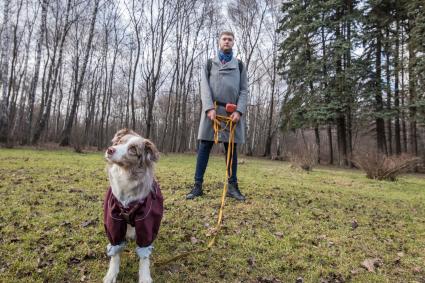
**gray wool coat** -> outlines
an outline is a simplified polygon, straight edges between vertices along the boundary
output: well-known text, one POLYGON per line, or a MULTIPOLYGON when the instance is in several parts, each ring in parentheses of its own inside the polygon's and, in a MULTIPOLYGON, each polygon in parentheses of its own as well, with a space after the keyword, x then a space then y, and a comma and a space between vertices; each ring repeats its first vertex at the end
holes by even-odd
MULTIPOLYGON (((214 101, 219 101, 223 103, 232 103, 237 105, 237 111, 241 113, 241 118, 236 126, 235 133, 235 143, 240 144, 245 143, 245 114, 247 106, 248 92, 247 71, 244 64, 240 73, 238 60, 233 57, 227 64, 222 64, 216 55, 212 60, 210 75, 208 79, 208 70, 207 63, 203 66, 201 77, 201 91, 202 109, 198 135, 198 140, 203 140, 214 141, 214 137, 213 122, 207 116, 207 112, 214 108, 214 101)), ((218 138, 220 142, 228 142, 229 136, 229 131, 220 131, 218 138)), ((226 116, 227 114, 224 106, 217 106, 216 114, 226 116)))

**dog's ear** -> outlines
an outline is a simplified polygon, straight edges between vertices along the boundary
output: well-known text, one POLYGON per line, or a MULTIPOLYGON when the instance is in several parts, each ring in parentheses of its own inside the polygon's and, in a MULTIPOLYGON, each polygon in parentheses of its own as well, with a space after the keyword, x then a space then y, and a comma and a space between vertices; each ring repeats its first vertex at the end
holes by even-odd
POLYGON ((157 162, 159 158, 159 152, 156 147, 150 140, 146 139, 145 139, 144 143, 145 159, 149 162, 157 162))
POLYGON ((137 136, 140 136, 132 130, 127 128, 122 128, 124 129, 119 130, 115 135, 111 141, 112 141, 112 145, 116 145, 119 144, 121 138, 126 135, 129 134, 137 136))

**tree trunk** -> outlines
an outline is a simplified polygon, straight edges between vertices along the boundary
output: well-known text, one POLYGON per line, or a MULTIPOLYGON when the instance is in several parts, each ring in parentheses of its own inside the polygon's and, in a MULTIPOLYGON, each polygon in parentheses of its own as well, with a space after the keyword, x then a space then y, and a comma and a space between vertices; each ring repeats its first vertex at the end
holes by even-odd
POLYGON ((10 37, 9 30, 9 20, 10 0, 5 0, 3 6, 4 9, 3 14, 3 20, 2 25, 3 29, 2 36, 1 61, 2 61, 1 72, 2 91, 2 95, 0 103, 0 141, 6 141, 7 137, 7 132, 9 121, 7 96, 8 88, 9 50, 10 37))
POLYGON ((321 154, 320 147, 320 134, 319 127, 317 124, 314 129, 315 135, 315 141, 317 149, 317 163, 319 164, 321 163, 320 154, 321 154))
MULTIPOLYGON (((14 119, 16 107, 17 92, 16 87, 16 69, 18 53, 18 45, 20 45, 21 40, 20 38, 18 44, 18 24, 23 1, 21 0, 18 5, 19 5, 16 14, 16 22, 14 26, 13 33, 13 39, 12 58, 11 62, 10 73, 7 85, 7 90, 6 103, 2 106, 0 108, 6 106, 7 108, 5 113, 2 114, 7 115, 6 122, 2 124, 0 120, 0 137, 4 137, 4 133, 6 136, 7 147, 12 147, 14 143, 13 139, 11 139, 10 133, 13 126, 14 119)), ((18 80, 21 81, 22 77, 18 80)), ((5 90, 3 87, 3 91, 5 90)), ((8 59, 5 60, 8 61, 8 59)))
MULTIPOLYGON (((326 39, 325 35, 324 26, 321 27, 322 55, 322 65, 323 77, 326 78, 327 76, 327 70, 326 43, 326 39)), ((328 119, 327 131, 328 139, 329 161, 330 165, 334 163, 333 148, 332 129, 332 126, 328 123, 332 123, 331 119, 328 119)), ((326 90, 328 86, 326 82, 322 82, 322 87, 325 92, 325 97, 326 103, 330 103, 331 98, 326 90)), ((322 21, 324 21, 324 15, 322 12, 322 21)))
POLYGON ((401 42, 402 46, 401 53, 401 103, 402 107, 401 116, 402 126, 403 148, 403 152, 407 154, 407 133, 406 120, 404 108, 405 108, 405 98, 406 96, 404 78, 404 46, 405 42, 404 35, 404 30, 402 27, 401 34, 402 39, 401 42))
MULTIPOLYGON (((53 95, 56 89, 58 76, 60 68, 62 63, 64 46, 65 41, 67 34, 69 30, 69 13, 71 9, 71 0, 68 0, 64 27, 61 33, 60 41, 59 46, 59 53, 55 68, 54 67, 53 81, 51 82, 52 78, 50 69, 47 83, 48 85, 46 89, 47 94, 47 98, 46 107, 41 116, 37 127, 32 140, 32 144, 37 144, 42 133, 49 119, 50 115, 52 101, 53 95)), ((57 47, 57 43, 55 43, 54 52, 53 58, 51 64, 51 68, 53 68, 55 61, 57 47)))
MULTIPOLYGON (((410 146, 412 155, 418 156, 417 133, 416 117, 417 107, 415 106, 416 100, 416 78, 417 80, 415 68, 416 54, 414 49, 412 36, 409 36, 408 48, 409 58, 408 63, 409 85, 409 112, 410 146)), ((412 27, 409 27, 410 32, 412 27)), ((409 25, 411 24, 409 20, 409 25)))
MULTIPOLYGON (((271 148, 273 137, 272 131, 273 123, 273 119, 275 98, 276 76, 277 69, 276 62, 276 50, 275 46, 276 44, 277 43, 273 42, 273 54, 272 67, 271 88, 271 94, 269 110, 268 124, 267 131, 266 140, 265 151, 263 155, 263 156, 267 156, 271 157, 271 148)), ((274 34, 274 38, 276 42, 276 37, 274 34)))
MULTIPOLYGON (((352 107, 354 104, 354 99, 353 86, 348 83, 345 87, 348 96, 347 99, 348 103, 347 104, 346 116, 347 120, 347 143, 348 165, 353 168, 352 160, 353 150, 352 139, 352 107)), ((353 0, 346 0, 346 8, 348 11, 348 15, 346 25, 346 35, 347 39, 346 40, 348 44, 348 48, 346 48, 345 69, 345 73, 351 73, 351 50, 352 46, 351 39, 351 20, 352 22, 351 16, 353 12, 353 0)))
POLYGON ((76 116, 77 107, 79 102, 79 99, 83 84, 84 78, 85 73, 91 49, 95 23, 98 10, 98 5, 100 0, 95 0, 95 4, 92 16, 88 40, 84 59, 83 64, 80 75, 79 81, 74 93, 73 102, 70 114, 66 123, 65 128, 61 135, 61 139, 60 144, 62 146, 66 146, 70 144, 70 139, 72 127, 76 116))
POLYGON ((132 129, 135 130, 136 130, 136 125, 135 106, 134 92, 135 86, 135 82, 137 70, 138 63, 140 55, 140 50, 141 48, 140 43, 141 45, 138 31, 136 28, 137 47, 136 58, 134 65, 133 75, 132 79, 131 92, 130 97, 131 95, 131 104, 132 124, 132 129))
POLYGON ((334 163, 333 149, 333 145, 332 130, 332 126, 330 125, 328 125, 327 129, 328 139, 329 155, 330 155, 329 159, 329 163, 332 164, 334 163))
MULTIPOLYGON (((345 116, 345 109, 339 109, 337 115, 336 121, 337 125, 337 134, 338 146, 339 160, 339 164, 343 166, 348 166, 347 151, 346 125, 345 116)), ((343 105, 344 99, 343 85, 342 78, 342 60, 341 55, 337 55, 336 66, 336 73, 338 94, 338 98, 343 105)), ((338 25, 336 28, 336 39, 341 41, 341 27, 338 25)), ((340 18, 340 14, 336 17, 340 18)))
POLYGON ((385 153, 385 127, 384 120, 381 116, 383 111, 382 86, 381 85, 381 53, 382 49, 381 42, 382 36, 381 32, 378 27, 376 38, 376 46, 375 59, 376 61, 375 66, 376 70, 375 77, 375 96, 376 104, 375 108, 377 113, 377 115, 375 119, 376 123, 377 147, 377 151, 380 153, 385 153))
MULTIPOLYGON (((386 66, 385 64, 386 70, 385 69, 386 75, 386 88, 387 96, 386 107, 388 112, 392 111, 391 110, 391 89, 390 80, 391 76, 390 71, 390 50, 389 43, 390 37, 389 33, 389 29, 387 26, 386 37, 385 49, 386 59, 386 66)), ((387 127, 387 145, 386 147, 389 155, 393 155, 392 134, 392 122, 391 118, 386 119, 387 127)))
MULTIPOLYGON (((400 46, 399 39, 399 21, 397 17, 396 24, 396 29, 395 56, 394 60, 395 66, 394 75, 395 79, 394 90, 394 107, 396 112, 395 115, 394 127, 395 145, 395 154, 400 155, 401 153, 401 148, 400 125, 400 113, 399 90, 399 71, 400 67, 399 58, 399 44, 400 46)), ((398 16, 398 11, 397 14, 398 16)))
POLYGON ((40 27, 39 33, 39 37, 37 43, 36 55, 34 71, 34 75, 31 82, 28 99, 28 108, 29 106, 28 112, 27 119, 25 127, 23 144, 29 143, 32 135, 33 112, 34 110, 35 96, 39 77, 39 73, 41 61, 41 52, 42 44, 44 40, 46 26, 46 22, 48 6, 48 0, 43 0, 42 5, 42 11, 40 27))

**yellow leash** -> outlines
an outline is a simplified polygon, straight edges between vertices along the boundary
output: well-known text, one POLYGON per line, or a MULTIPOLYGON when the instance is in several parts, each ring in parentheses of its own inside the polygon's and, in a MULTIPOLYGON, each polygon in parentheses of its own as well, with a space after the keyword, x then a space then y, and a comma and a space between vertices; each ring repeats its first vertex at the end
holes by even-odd
POLYGON ((228 179, 232 174, 232 164, 234 149, 234 138, 235 125, 230 117, 220 115, 216 115, 216 117, 213 121, 214 135, 214 143, 217 144, 218 142, 218 133, 228 128, 229 130, 229 143, 227 151, 226 166, 226 171, 224 185, 221 200, 221 204, 218 216, 218 220, 216 226, 214 230, 214 234, 212 238, 209 242, 206 248, 192 251, 184 252, 177 255, 166 260, 160 261, 155 261, 154 264, 156 266, 164 265, 181 258, 183 258, 193 254, 197 254, 201 253, 206 252, 211 249, 214 244, 222 225, 223 213, 224 208, 225 204, 225 198, 227 193, 228 179), (221 127, 221 122, 225 122, 225 127, 221 127))

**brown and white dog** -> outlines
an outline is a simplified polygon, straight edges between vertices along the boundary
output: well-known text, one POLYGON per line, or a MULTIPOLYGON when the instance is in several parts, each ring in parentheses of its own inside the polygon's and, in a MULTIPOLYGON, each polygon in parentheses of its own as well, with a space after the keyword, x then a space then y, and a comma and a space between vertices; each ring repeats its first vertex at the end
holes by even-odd
POLYGON ((139 269, 139 283, 148 283, 152 282, 149 257, 153 248, 152 243, 158 232, 163 213, 163 199, 159 185, 154 177, 154 166, 158 159, 159 153, 154 144, 149 140, 142 137, 130 129, 122 129, 116 133, 112 141, 112 146, 106 150, 105 155, 110 186, 105 196, 104 207, 104 227, 110 243, 107 247, 107 254, 111 257, 108 271, 103 280, 106 283, 116 282, 119 271, 120 255, 126 244, 126 239, 135 239, 137 245, 136 252, 140 258, 139 269))

